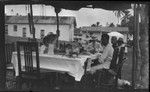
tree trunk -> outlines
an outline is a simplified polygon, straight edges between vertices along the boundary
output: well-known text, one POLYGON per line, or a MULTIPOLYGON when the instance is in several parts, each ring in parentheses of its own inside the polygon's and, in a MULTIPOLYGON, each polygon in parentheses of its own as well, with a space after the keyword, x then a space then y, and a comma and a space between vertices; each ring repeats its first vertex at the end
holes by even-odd
POLYGON ((148 16, 149 18, 148 13, 148 5, 144 5, 142 6, 141 7, 141 13, 140 11, 141 17, 141 21, 143 28, 144 26, 143 30, 140 30, 140 40, 139 40, 141 55, 141 63, 139 63, 140 65, 140 80, 141 88, 149 88, 149 42, 148 40, 149 36, 148 32, 149 30, 149 26, 147 25, 149 25, 148 21, 149 23, 148 16))

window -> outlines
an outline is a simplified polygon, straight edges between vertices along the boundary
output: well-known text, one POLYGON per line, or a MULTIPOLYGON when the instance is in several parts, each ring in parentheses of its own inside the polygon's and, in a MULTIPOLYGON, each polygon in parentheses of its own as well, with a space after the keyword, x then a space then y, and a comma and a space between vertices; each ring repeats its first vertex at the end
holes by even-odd
POLYGON ((41 30, 41 34, 40 35, 42 40, 44 38, 45 34, 45 32, 44 34, 45 30, 41 30))
POLYGON ((14 31, 17 31, 17 25, 12 26, 14 27, 14 31))
POLYGON ((5 25, 5 34, 8 34, 8 25, 5 25))
POLYGON ((26 37, 26 28, 23 28, 22 33, 22 37, 26 37))

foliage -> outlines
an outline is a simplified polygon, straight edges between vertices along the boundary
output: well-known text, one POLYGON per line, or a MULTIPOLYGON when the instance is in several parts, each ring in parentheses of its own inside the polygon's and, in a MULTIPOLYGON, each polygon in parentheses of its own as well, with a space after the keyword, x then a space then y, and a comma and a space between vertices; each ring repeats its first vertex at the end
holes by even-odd
POLYGON ((118 24, 115 26, 120 27, 122 26, 118 24))
POLYGON ((96 24, 92 24, 91 27, 98 27, 103 25, 100 25, 100 22, 96 22, 96 24))
POLYGON ((122 18, 120 17, 124 15, 124 12, 120 10, 116 10, 118 11, 113 11, 115 15, 118 19, 118 24, 119 22, 119 18, 122 18))
POLYGON ((128 27, 129 29, 129 34, 133 34, 134 26, 134 16, 130 16, 129 18, 128 16, 128 21, 125 20, 127 19, 123 19, 121 22, 121 26, 124 27, 128 27))
POLYGON ((118 21, 119 24, 119 18, 121 18, 121 20, 127 23, 128 22, 130 17, 131 17, 130 11, 128 10, 122 10, 124 11, 118 10, 120 11, 114 11, 115 15, 116 17, 117 15, 118 21), (123 17, 122 18, 122 16, 123 16, 123 17))
POLYGON ((122 10, 124 11, 114 11, 114 12, 118 19, 119 18, 120 18, 121 16, 121 24, 122 25, 116 25, 119 27, 128 27, 129 29, 129 34, 133 34, 133 29, 134 31, 133 27, 134 29, 134 16, 131 16, 130 11, 126 10, 122 10), (121 15, 122 16, 123 16, 122 18, 121 15))
POLYGON ((108 26, 110 27, 114 27, 116 26, 112 23, 108 26))
POLYGON ((125 20, 127 22, 129 20, 127 19, 131 17, 130 11, 126 10, 122 12, 124 13, 124 15, 121 19, 121 20, 125 20))
MULTIPOLYGON (((128 19, 127 23, 125 19, 124 18, 121 22, 121 25, 119 26, 124 27, 128 27, 129 29, 129 34, 133 34, 134 28, 134 19, 135 17, 134 16, 130 16, 128 19)), ((140 25, 140 30, 143 30, 144 30, 144 26, 141 22, 139 25, 140 25)), ((140 31, 140 32, 141 32, 142 31, 140 31)))
POLYGON ((96 25, 99 26, 100 22, 96 22, 96 25))
POLYGON ((124 11, 119 10, 117 11, 113 11, 115 15, 115 17, 116 15, 118 19, 119 18, 123 15, 124 15, 124 11))
POLYGON ((92 24, 91 27, 96 27, 96 24, 92 24))

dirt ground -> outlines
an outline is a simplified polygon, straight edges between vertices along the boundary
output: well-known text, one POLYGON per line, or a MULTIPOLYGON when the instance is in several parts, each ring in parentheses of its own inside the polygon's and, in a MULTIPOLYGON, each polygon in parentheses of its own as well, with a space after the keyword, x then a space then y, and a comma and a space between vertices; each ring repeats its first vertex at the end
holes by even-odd
POLYGON ((123 79, 127 80, 131 82, 132 76, 132 51, 133 53, 132 48, 128 48, 127 58, 128 58, 126 62, 124 64, 122 70, 122 79, 123 79))

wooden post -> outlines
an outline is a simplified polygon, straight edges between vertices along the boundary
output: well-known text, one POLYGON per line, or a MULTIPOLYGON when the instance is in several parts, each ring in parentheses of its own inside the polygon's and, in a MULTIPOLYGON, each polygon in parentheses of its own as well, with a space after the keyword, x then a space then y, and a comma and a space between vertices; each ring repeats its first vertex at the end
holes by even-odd
POLYGON ((59 18, 58 13, 62 10, 60 8, 56 7, 55 6, 55 10, 57 21, 57 28, 56 32, 57 36, 57 40, 56 45, 58 49, 58 40, 60 35, 59 24, 59 18))
POLYGON ((135 71, 136 76, 135 74, 135 83, 136 85, 140 78, 140 65, 139 67, 140 63, 141 62, 139 62, 141 58, 140 52, 139 41, 139 36, 140 38, 139 33, 140 29, 139 20, 139 6, 140 8, 139 4, 137 4, 136 13, 136 26, 137 28, 135 32, 136 32, 136 36, 135 34, 136 38, 136 41, 135 39, 136 45, 136 50, 135 48, 136 52, 135 50, 136 56, 135 55, 136 60, 135 71))
MULTIPOLYGON (((62 10, 60 8, 56 7, 55 6, 55 10, 57 21, 57 28, 56 32, 57 36, 56 46, 58 50, 58 40, 60 35, 59 26, 59 18, 58 13, 62 10)), ((55 80, 56 84, 56 90, 59 85, 59 73, 56 73, 56 82, 55 80)))
POLYGON ((32 28, 33 35, 33 39, 35 39, 35 30, 34 26, 33 15, 32 6, 32 2, 30 2, 30 12, 31 16, 30 16, 32 28))
POLYGON ((134 26, 133 39, 133 55, 132 60, 133 58, 132 63, 132 84, 133 90, 135 88, 135 84, 136 74, 136 70, 137 66, 136 68, 137 62, 138 59, 137 58, 137 42, 138 40, 137 35, 138 37, 137 31, 139 30, 138 25, 139 27, 138 21, 139 23, 138 19, 139 20, 137 9, 137 4, 134 4, 134 26))
POLYGON ((28 20, 29 24, 30 34, 33 34, 32 29, 31 20, 31 16, 29 12, 28 15, 28 20))
POLYGON ((57 44, 56 45, 58 49, 59 46, 58 45, 59 35, 60 37, 59 25, 59 20, 58 13, 56 13, 57 21, 57 31, 56 29, 57 37, 57 44))
POLYGON ((0 2, 0 22, 1 20, 0 27, 0 43, 1 41, 0 48, 0 90, 4 90, 5 89, 6 79, 6 66, 5 53, 4 54, 5 50, 5 19, 4 6, 4 2, 3 4, 2 0, 0 2))
POLYGON ((134 4, 134 25, 133 38, 133 49, 132 62, 132 87, 134 90, 135 84, 135 79, 134 81, 135 75, 134 77, 135 73, 135 38, 136 24, 136 17, 135 19, 136 15, 136 4, 134 4))

